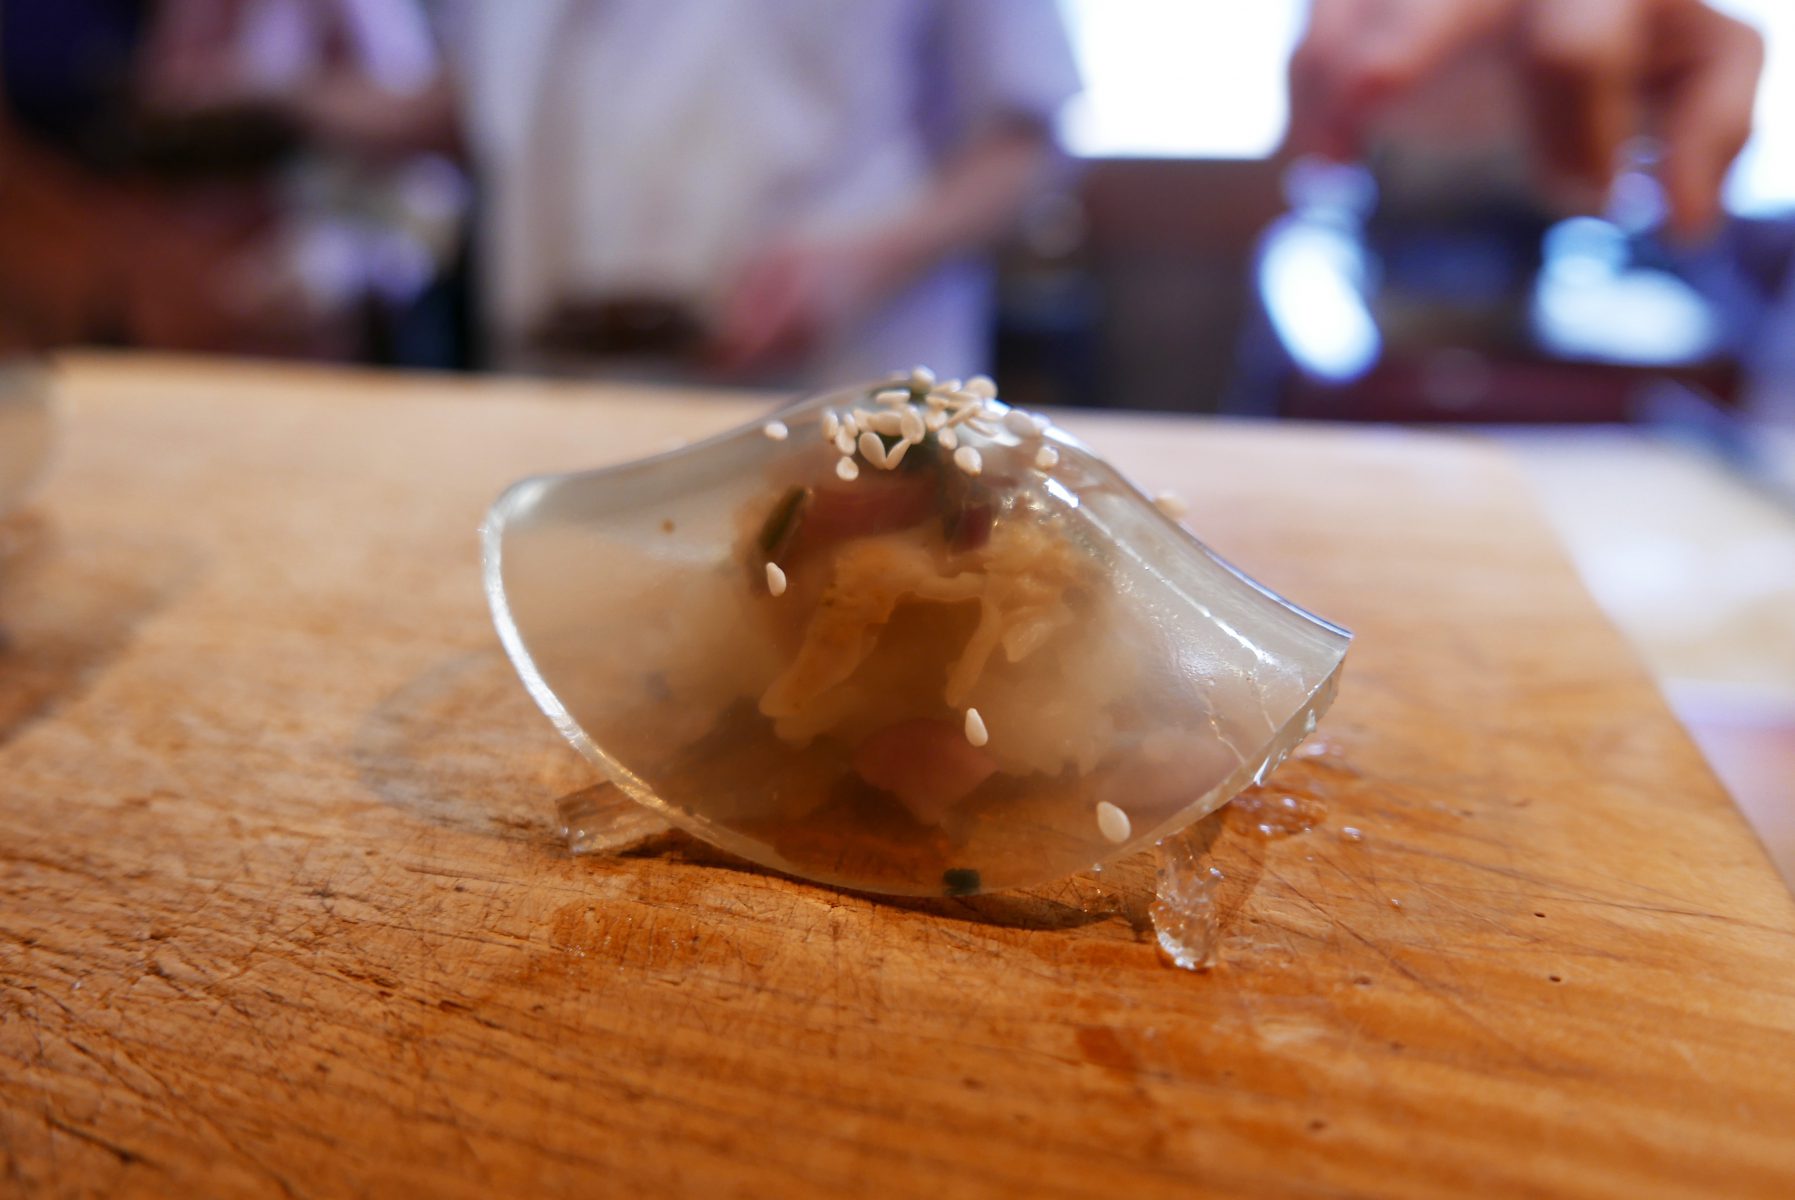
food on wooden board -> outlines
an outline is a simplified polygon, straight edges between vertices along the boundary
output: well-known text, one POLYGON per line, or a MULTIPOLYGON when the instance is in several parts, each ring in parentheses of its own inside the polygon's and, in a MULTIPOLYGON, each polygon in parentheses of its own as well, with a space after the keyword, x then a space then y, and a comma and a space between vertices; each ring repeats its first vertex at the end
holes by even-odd
POLYGON ((533 696, 568 738, 630 796, 700 837, 753 861, 824 883, 889 894, 961 894, 1045 882, 1144 847, 1205 815, 1275 767, 1312 729, 1331 701, 1351 635, 1292 606, 1226 565, 1176 523, 1176 499, 1150 500, 1046 418, 1003 404, 991 379, 939 380, 921 368, 886 381, 820 395, 708 441, 618 468, 521 481, 495 504, 485 528, 486 585, 501 637, 533 696))

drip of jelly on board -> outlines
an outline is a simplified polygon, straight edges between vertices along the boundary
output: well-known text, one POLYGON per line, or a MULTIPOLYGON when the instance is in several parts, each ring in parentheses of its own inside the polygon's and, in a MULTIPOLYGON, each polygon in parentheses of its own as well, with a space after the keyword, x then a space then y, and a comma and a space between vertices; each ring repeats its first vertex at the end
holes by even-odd
POLYGON ((1278 787, 1268 785, 1244 791, 1232 801, 1234 814, 1247 822, 1258 837, 1268 840, 1280 839, 1302 833, 1325 821, 1327 813, 1326 805, 1317 798, 1285 786, 1286 781, 1281 781, 1278 787))
POLYGON ((1218 937, 1218 922, 1214 895, 1223 878, 1221 872, 1201 861, 1201 850, 1194 835, 1188 830, 1157 843, 1158 868, 1156 898, 1148 909, 1161 953, 1170 964, 1185 970, 1206 970, 1215 965, 1218 937))
POLYGON ((1244 790, 1230 802, 1230 816, 1264 840, 1275 840, 1303 833, 1326 821, 1329 802, 1340 789, 1358 778, 1359 773, 1346 763, 1340 746, 1321 738, 1298 747, 1267 781, 1244 790))
POLYGON ((627 849, 666 831, 667 824, 648 810, 630 801, 611 784, 600 784, 562 796, 557 802, 561 834, 573 855, 613 853, 627 849))
MULTIPOLYGON (((1203 851, 1192 829, 1162 840, 1157 847, 1158 873, 1156 895, 1149 912, 1161 952, 1168 963, 1187 970, 1206 970, 1216 964, 1219 937, 1216 895, 1224 875, 1202 860, 1203 851)), ((1327 801, 1361 776, 1346 760, 1341 746, 1322 738, 1300 746, 1276 770, 1274 779, 1247 789, 1230 801, 1230 817, 1261 838, 1272 841, 1304 832, 1327 820, 1327 801)), ((1354 826, 1341 831, 1348 841, 1358 841, 1365 835, 1354 826)))

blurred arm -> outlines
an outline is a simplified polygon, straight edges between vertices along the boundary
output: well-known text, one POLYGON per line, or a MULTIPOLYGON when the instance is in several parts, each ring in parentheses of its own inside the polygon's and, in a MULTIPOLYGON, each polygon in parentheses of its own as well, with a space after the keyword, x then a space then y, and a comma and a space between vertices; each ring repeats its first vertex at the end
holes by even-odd
POLYGON ((748 371, 798 357, 834 326, 863 314, 938 263, 988 247, 1012 226, 1056 152, 1050 132, 1039 122, 1020 118, 995 122, 952 154, 914 204, 891 221, 851 236, 816 239, 799 235, 780 241, 749 263, 724 301, 714 351, 717 365, 726 372, 748 371))
POLYGON ((1050 132, 1038 122, 1019 118, 999 123, 955 152, 917 203, 876 238, 893 289, 938 262, 967 252, 986 249, 1013 227, 1027 199, 1033 194, 1058 154, 1050 132))

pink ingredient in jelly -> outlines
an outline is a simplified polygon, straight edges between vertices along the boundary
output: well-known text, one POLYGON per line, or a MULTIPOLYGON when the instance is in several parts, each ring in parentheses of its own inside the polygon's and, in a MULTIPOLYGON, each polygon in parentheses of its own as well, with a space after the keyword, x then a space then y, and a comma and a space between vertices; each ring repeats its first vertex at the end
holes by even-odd
POLYGON ((920 822, 937 825, 948 810, 984 783, 995 771, 996 763, 989 751, 969 744, 961 722, 941 720, 917 719, 895 724, 868 737, 854 753, 853 768, 868 785, 893 793, 920 822))

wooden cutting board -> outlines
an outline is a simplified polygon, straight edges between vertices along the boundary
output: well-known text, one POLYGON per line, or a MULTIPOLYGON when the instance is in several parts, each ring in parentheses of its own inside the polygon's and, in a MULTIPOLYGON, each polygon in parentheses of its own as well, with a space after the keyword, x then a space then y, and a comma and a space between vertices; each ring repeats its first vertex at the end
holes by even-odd
POLYGON ((1437 436, 1072 415, 1063 422, 1150 487, 1180 490, 1199 533, 1248 572, 1359 634, 1320 757, 1292 769, 1329 809, 1312 832, 1269 842, 1225 812, 1201 831, 1222 883, 1220 964, 1204 975, 1163 966, 1146 923, 1148 863, 1024 894, 904 904, 846 895, 737 866, 674 838, 622 857, 571 859, 555 835, 555 802, 594 779, 533 708, 499 652, 477 581, 476 532, 486 503, 515 476, 620 459, 727 426, 759 410, 759 400, 89 356, 61 371, 70 414, 59 470, 30 517, 5 525, 0 605, 0 1192, 42 1194, 1345 1196, 1795 1196, 1795 903, 1627 648, 1591 605, 1497 451, 1437 436))

